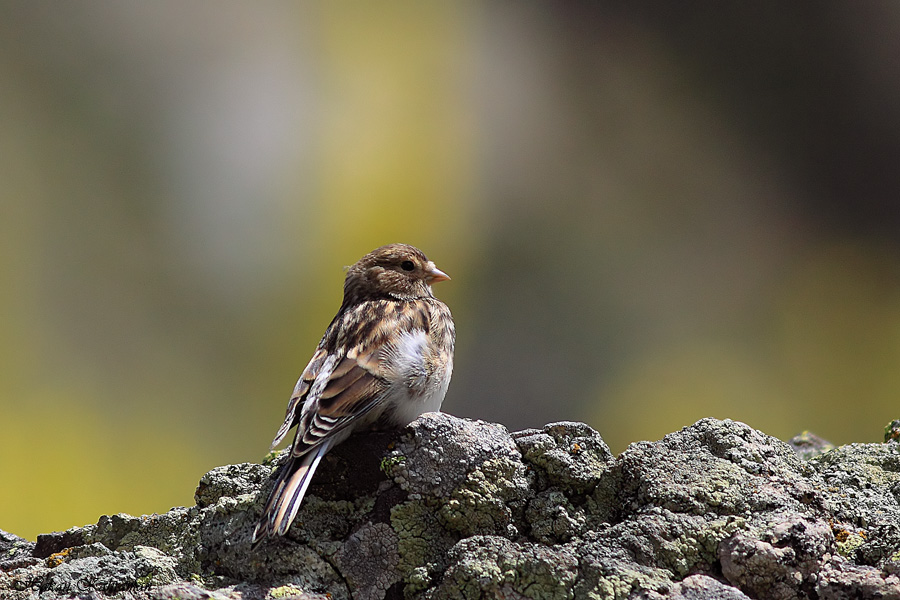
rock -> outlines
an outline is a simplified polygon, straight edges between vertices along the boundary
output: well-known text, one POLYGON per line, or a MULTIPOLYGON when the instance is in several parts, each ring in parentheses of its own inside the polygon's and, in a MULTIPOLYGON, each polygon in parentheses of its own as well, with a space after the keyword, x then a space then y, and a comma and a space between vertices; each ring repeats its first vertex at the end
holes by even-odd
POLYGON ((801 458, 808 460, 815 457, 830 451, 834 449, 834 445, 826 440, 809 431, 805 431, 790 439, 788 443, 801 458))
POLYGON ((834 550, 834 535, 826 522, 804 518, 795 514, 787 515, 782 513, 771 515, 769 521, 736 532, 724 540, 719 546, 719 555, 725 579, 753 597, 764 597, 780 600, 787 600, 810 596, 816 585, 820 572, 834 550))
POLYGON ((738 422, 705 419, 654 442, 637 442, 615 458, 598 433, 584 424, 565 422, 511 434, 500 425, 429 413, 401 432, 356 435, 324 458, 289 534, 251 548, 250 535, 284 455, 264 464, 227 465, 202 476, 193 507, 179 507, 160 515, 101 517, 96 524, 39 536, 36 544, 0 531, 0 599, 10 600, 70 598, 270 600, 278 598, 339 599, 611 598, 662 599, 900 598, 900 444, 889 434, 885 444, 853 444, 827 450, 809 433, 786 444, 738 422))
POLYGON ((885 428, 884 439, 885 442, 900 442, 900 419, 891 421, 885 428))
POLYGON ((6 571, 22 567, 34 565, 40 562, 39 557, 35 556, 35 548, 36 544, 2 530, 0 530, 0 572, 6 571))
POLYGON ((738 589, 724 584, 717 580, 708 576, 700 575, 692 575, 674 585, 669 596, 672 600, 749 600, 749 597, 738 589))

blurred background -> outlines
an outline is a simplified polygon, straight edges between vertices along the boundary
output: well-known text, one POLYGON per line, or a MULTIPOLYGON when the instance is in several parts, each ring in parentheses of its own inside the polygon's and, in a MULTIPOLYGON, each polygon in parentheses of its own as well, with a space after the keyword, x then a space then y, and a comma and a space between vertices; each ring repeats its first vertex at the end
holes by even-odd
POLYGON ((454 311, 458 332, 455 375, 443 408, 457 416, 497 421, 515 430, 559 420, 584 420, 600 431, 617 454, 632 441, 654 439, 706 416, 740 420, 785 440, 807 428, 836 443, 879 440, 884 423, 900 416, 900 3, 594 2, 590 3, 436 2, 383 3, 91 2, 6 1, 0 9, 0 528, 26 537, 92 522, 106 512, 152 513, 191 503, 196 481, 212 466, 262 459, 281 420, 291 388, 340 302, 344 268, 378 245, 399 240, 419 246, 454 279, 435 288, 454 311))

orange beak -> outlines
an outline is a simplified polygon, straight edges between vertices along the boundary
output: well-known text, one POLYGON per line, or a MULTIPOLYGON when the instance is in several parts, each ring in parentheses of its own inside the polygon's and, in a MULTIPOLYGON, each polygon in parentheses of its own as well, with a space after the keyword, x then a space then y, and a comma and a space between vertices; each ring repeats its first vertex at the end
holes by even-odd
POLYGON ((448 275, 436 267, 433 262, 429 262, 426 271, 427 274, 426 281, 429 285, 433 283, 452 279, 448 275))

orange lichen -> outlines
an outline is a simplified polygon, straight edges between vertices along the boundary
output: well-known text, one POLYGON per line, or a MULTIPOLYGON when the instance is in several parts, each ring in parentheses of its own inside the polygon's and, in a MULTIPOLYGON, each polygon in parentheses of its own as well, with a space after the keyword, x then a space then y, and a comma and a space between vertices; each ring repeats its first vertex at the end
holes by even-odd
POLYGON ((65 562, 72 550, 72 548, 67 548, 57 553, 54 553, 46 559, 47 567, 54 568, 65 562))

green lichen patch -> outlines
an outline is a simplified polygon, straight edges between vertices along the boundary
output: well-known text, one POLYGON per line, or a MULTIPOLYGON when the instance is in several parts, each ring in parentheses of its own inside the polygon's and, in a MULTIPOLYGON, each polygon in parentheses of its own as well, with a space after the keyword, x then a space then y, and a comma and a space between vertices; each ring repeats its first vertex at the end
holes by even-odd
POLYGON ((295 596, 300 596, 304 595, 304 590, 294 585, 289 584, 273 588, 269 590, 267 597, 274 600, 278 600, 295 596))
POLYGON ((465 482, 451 493, 450 497, 438 512, 445 527, 462 535, 473 535, 480 532, 507 533, 514 514, 508 503, 524 498, 527 490, 521 477, 522 464, 504 457, 485 461, 479 468, 468 473, 465 482))
POLYGON ((541 430, 528 430, 514 434, 514 438, 524 460, 540 474, 541 481, 538 486, 554 485, 575 494, 590 493, 608 469, 613 457, 608 447, 597 432, 582 423, 561 422, 547 425, 541 430))
POLYGON ((487 536, 476 536, 460 542, 450 553, 450 563, 439 586, 432 597, 436 600, 472 600, 489 597, 508 597, 539 600, 568 600, 574 598, 574 588, 577 576, 578 560, 570 550, 564 548, 553 550, 543 545, 527 544, 517 544, 503 538, 487 536))
POLYGON ((867 540, 868 536, 864 530, 854 530, 839 528, 837 530, 833 527, 835 535, 836 548, 839 554, 847 558, 853 558, 856 552, 867 540))
POLYGON ((456 541, 455 536, 449 536, 443 529, 433 508, 427 507, 420 501, 410 500, 391 508, 391 526, 398 536, 399 566, 401 572, 408 575, 418 568, 423 567, 428 571, 439 568, 445 554, 456 541))
POLYGON ((403 464, 406 460, 406 456, 394 455, 385 456, 380 463, 380 470, 389 477, 393 477, 394 469, 399 465, 403 464))

